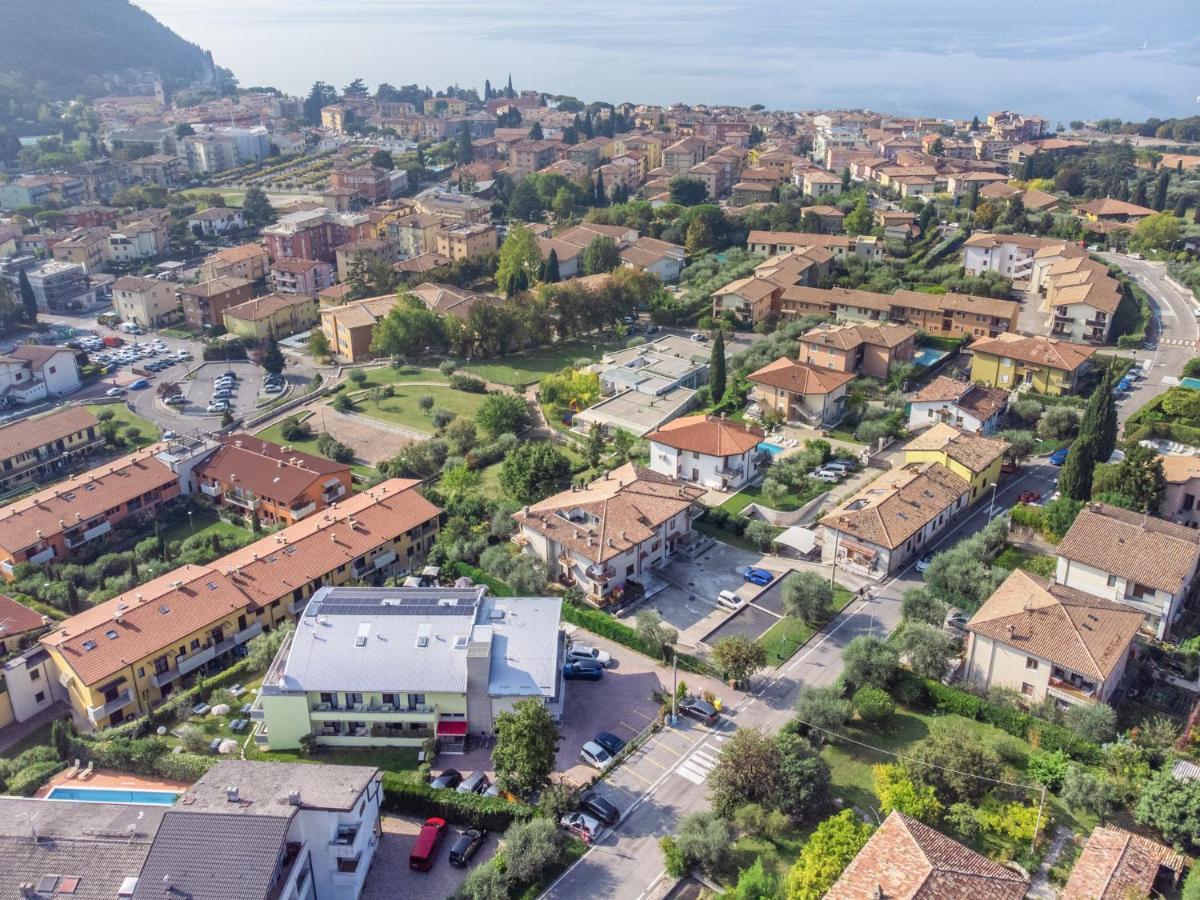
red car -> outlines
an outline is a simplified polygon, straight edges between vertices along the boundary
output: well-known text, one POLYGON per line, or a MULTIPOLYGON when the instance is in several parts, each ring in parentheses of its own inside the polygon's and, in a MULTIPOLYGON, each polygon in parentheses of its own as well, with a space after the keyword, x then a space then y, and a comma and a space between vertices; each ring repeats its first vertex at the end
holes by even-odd
POLYGON ((1019 466, 1015 462, 1005 460, 1002 464, 1001 471, 1004 474, 1014 474, 1019 470, 1019 466))
POLYGON ((1020 503, 1027 504, 1036 504, 1041 500, 1042 496, 1039 492, 1030 490, 1021 493, 1018 498, 1020 503))

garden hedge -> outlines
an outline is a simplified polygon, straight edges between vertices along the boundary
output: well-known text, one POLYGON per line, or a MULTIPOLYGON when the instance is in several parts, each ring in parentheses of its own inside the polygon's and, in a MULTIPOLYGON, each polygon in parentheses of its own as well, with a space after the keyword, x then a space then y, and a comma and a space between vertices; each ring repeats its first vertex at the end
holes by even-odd
POLYGON ((428 785, 401 778, 390 778, 385 775, 382 808, 384 812, 415 816, 421 818, 436 816, 460 825, 500 832, 506 830, 514 820, 528 818, 534 812, 531 807, 501 798, 460 793, 451 789, 434 789, 428 785))

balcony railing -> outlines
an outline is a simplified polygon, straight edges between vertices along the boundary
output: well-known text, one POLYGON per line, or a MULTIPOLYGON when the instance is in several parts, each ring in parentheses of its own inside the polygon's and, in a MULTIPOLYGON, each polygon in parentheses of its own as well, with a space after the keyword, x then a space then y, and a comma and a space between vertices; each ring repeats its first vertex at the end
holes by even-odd
POLYGON ((204 645, 186 658, 178 662, 178 670, 180 674, 186 674, 198 668, 202 665, 224 654, 240 643, 244 643, 261 632, 261 623, 256 623, 215 644, 211 643, 204 645))
POLYGON ((290 511, 293 517, 298 520, 316 511, 316 501, 311 501, 308 503, 299 507, 293 507, 290 511))
POLYGON ((199 488, 201 492, 208 496, 213 497, 219 496, 222 492, 221 485, 202 483, 199 488))
POLYGON ((252 512, 257 510, 261 504, 260 500, 256 498, 252 499, 226 490, 223 495, 225 502, 248 510, 252 512))
POLYGON ((380 714, 402 716, 432 716, 437 714, 437 706, 432 704, 419 704, 411 706, 400 704, 348 704, 312 703, 310 707, 311 712, 325 714, 322 718, 326 718, 333 714, 380 714))
POLYGON ((1052 675, 1049 679, 1049 692, 1053 695, 1058 696, 1069 701, 1092 704, 1098 701, 1098 689, 1094 686, 1089 689, 1052 675))
POLYGON ((615 577, 615 572, 611 567, 605 566, 604 567, 592 565, 587 567, 586 572, 587 577, 596 582, 604 583, 615 577))
POLYGON ((98 706, 88 708, 88 717, 96 725, 100 719, 107 717, 133 703, 135 698, 131 689, 126 688, 114 699, 98 706))
POLYGON ((45 548, 41 551, 29 557, 27 562, 38 564, 46 562, 55 557, 55 548, 52 546, 45 548))
POLYGON ((155 673, 151 678, 152 683, 156 687, 160 688, 182 676, 178 668, 169 668, 160 673, 155 673))

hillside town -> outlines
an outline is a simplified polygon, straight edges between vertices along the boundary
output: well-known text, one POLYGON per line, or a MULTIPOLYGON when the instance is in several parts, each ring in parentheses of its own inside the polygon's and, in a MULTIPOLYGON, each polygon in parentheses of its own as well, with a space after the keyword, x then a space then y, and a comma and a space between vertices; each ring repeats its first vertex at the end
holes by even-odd
POLYGON ((513 84, 444 88, 316 82, 306 96, 238 84, 210 55, 190 78, 145 67, 110 73, 74 100, 12 102, 0 118, 0 894, 22 898, 578 898, 1200 898, 1200 284, 1200 132, 1194 119, 1053 122, 1028 109, 934 119, 857 110, 596 102, 513 84))

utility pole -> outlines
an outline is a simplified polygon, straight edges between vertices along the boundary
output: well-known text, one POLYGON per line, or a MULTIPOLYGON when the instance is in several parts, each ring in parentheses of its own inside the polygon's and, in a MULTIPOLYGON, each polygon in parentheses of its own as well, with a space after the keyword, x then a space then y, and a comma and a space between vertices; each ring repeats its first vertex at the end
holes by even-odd
POLYGON ((998 482, 993 482, 990 486, 992 489, 992 496, 989 502, 988 515, 988 521, 990 522, 992 517, 993 509, 995 502, 998 485, 998 482))
POLYGON ((672 652, 672 687, 671 702, 672 706, 671 721, 672 728, 677 725, 677 653, 674 649, 672 652))
POLYGON ((1046 790, 1046 786, 1044 784, 1042 787, 1037 819, 1036 818, 1035 827, 1031 844, 1031 853, 1035 849, 1037 840, 1038 832, 1043 813, 1046 790))
POLYGON ((835 541, 833 549, 833 555, 831 564, 830 585, 831 591, 835 584, 835 580, 837 561, 838 546, 840 538, 840 529, 835 529, 835 541))

